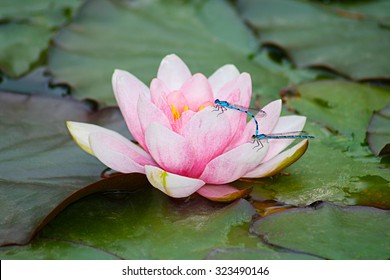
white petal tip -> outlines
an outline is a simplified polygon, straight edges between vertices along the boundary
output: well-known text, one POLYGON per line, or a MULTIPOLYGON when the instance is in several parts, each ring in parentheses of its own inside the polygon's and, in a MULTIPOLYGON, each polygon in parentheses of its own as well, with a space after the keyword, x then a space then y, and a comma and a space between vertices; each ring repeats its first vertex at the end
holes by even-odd
POLYGON ((159 168, 154 166, 150 166, 146 165, 145 168, 146 175, 150 183, 156 188, 163 192, 169 196, 177 198, 187 197, 195 192, 202 187, 206 183, 201 180, 187 177, 167 172, 159 168))
POLYGON ((85 126, 88 126, 89 124, 71 121, 66 121, 66 125, 74 141, 85 151, 92 155, 94 155, 94 154, 90 147, 88 138, 89 136, 89 131, 85 129, 85 126))

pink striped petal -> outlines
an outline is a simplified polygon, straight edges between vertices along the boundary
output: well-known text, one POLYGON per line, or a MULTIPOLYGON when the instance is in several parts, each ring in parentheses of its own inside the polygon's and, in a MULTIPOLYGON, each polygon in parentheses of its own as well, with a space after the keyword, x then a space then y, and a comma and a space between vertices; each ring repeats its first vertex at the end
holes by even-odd
MULTIPOLYGON (((280 117, 272 133, 286 133, 296 131, 301 131, 304 127, 306 121, 306 117, 300 116, 290 115, 292 116, 286 116, 280 117)), ((294 139, 271 139, 268 141, 269 145, 269 150, 267 155, 262 162, 266 162, 278 154, 282 151, 294 141, 294 139)))
POLYGON ((169 196, 177 198, 186 197, 194 193, 199 189, 205 184, 202 180, 182 176, 165 171, 157 167, 151 166, 145 166, 146 175, 151 185, 158 189, 169 196))
MULTIPOLYGON (((262 116, 262 113, 260 112, 255 116, 259 124, 259 134, 271 134, 274 129, 279 119, 282 107, 282 102, 280 98, 268 104, 261 109, 266 112, 266 116, 262 116)), ((254 120, 250 120, 247 124, 241 138, 238 140, 238 144, 241 144, 250 141, 252 136, 255 132, 256 128, 254 120)))
MULTIPOLYGON (((272 133, 279 120, 281 112, 282 107, 282 103, 281 99, 279 99, 272 102, 271 102, 261 109, 265 112, 266 112, 266 116, 260 117, 262 113, 260 111, 257 115, 256 114, 259 125, 259 133, 268 134, 272 133)), ((255 122, 250 122, 253 123, 255 122)), ((252 125, 254 128, 253 124, 252 125)))
MULTIPOLYGON (((236 79, 229 83, 221 89, 219 93, 217 98, 221 100, 226 100, 232 104, 236 104, 244 107, 248 107, 250 103, 251 91, 252 85, 250 75, 247 73, 242 73, 236 79)), ((233 110, 238 116, 235 120, 231 120, 235 133, 229 145, 226 149, 226 151, 230 150, 242 144, 247 141, 242 141, 243 137, 243 132, 245 129, 247 116, 243 113, 233 110)))
POLYGON ((175 133, 173 131, 158 123, 151 123, 145 132, 146 138, 146 144, 151 155, 161 168, 169 172, 186 176, 191 175, 191 171, 193 167, 194 161, 193 153, 188 143, 184 137, 175 133))
POLYGON ((236 104, 240 105, 244 107, 248 107, 250 103, 250 99, 252 94, 252 84, 250 75, 247 73, 242 73, 234 80, 226 84, 216 95, 216 99, 230 102, 232 104, 236 104))
POLYGON ((172 125, 173 131, 181 135, 182 133, 182 129, 190 120, 197 112, 191 111, 193 110, 189 110, 182 113, 180 118, 175 121, 172 125))
POLYGON ((171 124, 174 122, 174 117, 173 119, 172 111, 168 103, 167 102, 167 98, 170 92, 170 91, 166 86, 164 82, 156 78, 152 80, 150 87, 151 100, 156 106, 156 107, 160 109, 168 119, 171 124))
POLYGON ((236 79, 239 75, 239 71, 235 66, 231 64, 227 64, 216 70, 209 78, 209 80, 214 96, 217 96, 217 93, 228 83, 236 79))
POLYGON ((207 102, 214 102, 212 90, 208 80, 204 75, 197 73, 183 85, 180 91, 182 92, 188 102, 189 109, 196 111, 207 102))
POLYGON ((299 143, 291 148, 279 154, 268 161, 259 165, 255 168, 244 175, 243 177, 250 178, 261 178, 266 177, 273 176, 289 166, 300 158, 304 154, 307 149, 308 145, 308 140, 304 140, 299 143))
MULTIPOLYGON (((182 134, 186 139, 194 151, 194 156, 195 164, 193 170, 193 176, 197 177, 202 173, 204 168, 209 161, 222 153, 231 140, 232 134, 232 128, 228 117, 222 116, 218 117, 212 111, 214 107, 207 107, 193 116, 182 129, 182 134)), ((224 112, 226 116, 233 112, 224 112)))
POLYGON ((171 126, 169 121, 166 115, 155 105, 146 97, 144 95, 140 95, 139 98, 138 102, 137 111, 139 118, 143 135, 145 135, 145 132, 148 127, 152 122, 156 122, 161 124, 170 129, 171 129, 171 126))
POLYGON ((247 188, 241 190, 229 185, 214 185, 206 184, 197 191, 198 194, 210 200, 220 202, 230 202, 240 198, 247 197, 252 190, 252 187, 247 188))
POLYGON ((118 134, 109 134, 102 132, 96 132, 89 135, 89 143, 93 152, 98 159, 107 166, 114 170, 124 173, 130 173, 134 172, 141 173, 145 173, 144 169, 144 165, 156 165, 152 158, 146 152, 136 145, 125 138, 118 134))
POLYGON ((126 71, 116 69, 112 77, 112 84, 114 93, 119 107, 125 120, 129 130, 133 136, 135 140, 139 142, 144 148, 144 142, 143 140, 144 136, 140 124, 137 112, 137 107, 138 99, 140 94, 149 97, 150 95, 148 87, 142 82, 134 76, 126 71))
POLYGON ((89 138, 90 134, 94 133, 99 132, 111 135, 114 137, 124 138, 128 141, 125 137, 116 132, 97 125, 86 123, 67 121, 66 124, 75 142, 85 151, 93 155, 94 155, 89 143, 89 138))
POLYGON ((208 163, 203 173, 199 178, 208 183, 209 184, 223 184, 235 181, 247 173, 248 170, 252 169, 260 163, 267 153, 268 149, 267 143, 264 143, 263 148, 259 149, 255 148, 254 144, 250 143, 246 143, 233 149, 215 158, 208 163))
POLYGON ((185 82, 192 76, 190 71, 187 66, 179 57, 174 54, 170 54, 172 55, 168 55, 162 60, 158 70, 157 78, 163 81, 171 91, 180 89, 185 82))

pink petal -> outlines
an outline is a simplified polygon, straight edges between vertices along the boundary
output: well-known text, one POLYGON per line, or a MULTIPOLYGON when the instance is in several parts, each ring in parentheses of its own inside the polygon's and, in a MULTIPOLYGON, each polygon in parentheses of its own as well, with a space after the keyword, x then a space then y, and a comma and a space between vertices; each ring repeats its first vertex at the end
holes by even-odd
POLYGON ((267 143, 264 143, 263 148, 259 149, 255 148, 254 149, 255 145, 251 143, 246 143, 233 149, 215 158, 208 163, 204 171, 200 177, 202 180, 210 184, 223 184, 231 182, 236 180, 243 176, 247 171, 252 169, 260 163, 267 153, 268 149, 267 143))
POLYGON ((252 187, 251 187, 241 190, 229 185, 212 185, 206 184, 197 191, 198 194, 210 200, 220 202, 230 202, 240 198, 246 197, 252 191, 252 187))
POLYGON ((237 104, 244 107, 248 107, 250 103, 250 99, 252 94, 252 84, 250 75, 247 73, 242 73, 234 80, 228 83, 216 94, 215 98, 221 100, 230 102, 232 104, 237 104))
POLYGON ((142 82, 134 76, 126 71, 120 70, 115 70, 112 79, 113 90, 119 107, 125 120, 129 130, 135 139, 140 145, 144 147, 143 134, 139 121, 137 110, 138 99, 140 94, 149 97, 150 95, 148 87, 142 82))
POLYGON ((145 173, 144 169, 144 165, 155 165, 155 163, 151 157, 142 149, 119 134, 109 134, 102 132, 90 133, 89 140, 90 146, 93 152, 100 161, 112 169, 124 173, 130 173, 134 172, 141 173, 145 173))
MULTIPOLYGON (((227 101, 234 105, 236 104, 247 108, 250 102, 251 93, 251 87, 252 87, 250 75, 246 73, 242 73, 236 79, 229 83, 221 89, 217 96, 218 99, 227 101)), ((236 116, 235 120, 230 120, 234 126, 232 129, 236 132, 232 139, 229 145, 226 149, 226 151, 230 150, 240 145, 247 141, 242 141, 243 134, 244 128, 245 130, 247 116, 243 113, 233 110, 229 110, 235 112, 236 116)))
POLYGON ((171 91, 180 89, 183 84, 191 77, 191 73, 187 66, 179 57, 174 54, 166 56, 161 62, 160 66, 158 70, 157 78, 163 81, 171 91))
POLYGON ((193 110, 189 110, 182 113, 180 118, 175 121, 172 125, 173 131, 174 131, 179 134, 182 134, 182 129, 190 120, 197 112, 191 111, 193 110))
POLYGON ((114 137, 118 137, 126 139, 128 142, 128 140, 115 131, 104 128, 97 125, 86 123, 67 121, 66 124, 74 140, 82 149, 91 154, 94 155, 89 143, 89 136, 93 133, 99 132, 111 135, 114 137))
MULTIPOLYGON (((259 134, 268 134, 272 133, 279 119, 282 107, 282 102, 280 98, 266 105, 266 106, 261 109, 266 112, 266 116, 261 117, 262 113, 260 112, 255 116, 259 124, 259 134)), ((255 132, 256 128, 254 120, 250 120, 247 124, 241 138, 238 140, 238 144, 241 144, 250 141, 252 136, 255 132)))
POLYGON ((194 158, 192 150, 185 138, 162 125, 157 123, 151 123, 145 132, 146 144, 151 155, 161 168, 169 172, 186 176, 191 175, 191 171, 194 163, 194 158))
POLYGON ((203 104, 207 102, 214 102, 212 90, 208 80, 204 75, 197 73, 183 85, 180 91, 182 92, 188 102, 189 108, 194 111, 198 111, 203 104))
POLYGON ((183 112, 185 107, 188 106, 188 102, 186 98, 182 92, 176 90, 172 92, 167 96, 167 103, 171 106, 173 105, 179 113, 183 112))
POLYGON ((171 124, 175 121, 174 120, 170 106, 167 102, 167 96, 169 95, 170 91, 166 86, 164 82, 156 78, 152 80, 150 87, 151 100, 164 114, 168 119, 171 124))
POLYGON ((166 115, 155 105, 146 97, 144 95, 140 95, 139 98, 138 102, 137 111, 139 118, 143 135, 144 135, 145 131, 152 122, 157 122, 165 126, 171 130, 171 126, 169 121, 166 115))
MULTIPOLYGON (((202 173, 204 168, 209 161, 222 153, 231 140, 232 134, 232 128, 228 117, 222 117, 224 116, 217 117, 216 111, 212 113, 213 107, 207 107, 194 115, 182 129, 182 134, 186 139, 194 151, 193 158, 195 162, 193 169, 193 176, 197 177, 202 173)), ((233 112, 224 112, 226 116, 233 112)))
POLYGON ((267 177, 275 175, 281 171, 289 166, 300 158, 304 154, 307 149, 308 145, 308 140, 306 139, 289 149, 279 154, 266 162, 261 164, 243 176, 247 178, 260 178, 267 177))
MULTIPOLYGON (((266 111, 266 116, 260 117, 261 116, 261 112, 260 111, 257 115, 256 114, 259 125, 259 133, 268 134, 272 133, 279 120, 281 112, 282 107, 282 103, 281 99, 278 99, 268 104, 264 107, 262 109, 265 113, 266 111)), ((255 128, 254 123, 252 120, 251 125, 255 128)))
POLYGON ((240 74, 238 70, 235 66, 231 64, 227 64, 216 70, 209 78, 209 80, 214 96, 217 96, 217 94, 222 88, 226 84, 236 79, 239 75, 240 74))
MULTIPOLYGON (((290 115, 292 116, 286 116, 280 117, 273 131, 272 132, 273 134, 278 133, 283 133, 297 131, 301 131, 304 127, 306 121, 306 117, 300 116, 290 115)), ((294 141, 294 139, 271 139, 268 141, 269 145, 269 150, 267 155, 262 162, 265 162, 272 158, 278 154, 282 151, 294 141)))
POLYGON ((151 166, 145 166, 146 175, 150 183, 156 188, 168 195, 176 198, 187 197, 195 192, 205 184, 204 182, 198 179, 190 178, 167 172, 157 167, 151 166))

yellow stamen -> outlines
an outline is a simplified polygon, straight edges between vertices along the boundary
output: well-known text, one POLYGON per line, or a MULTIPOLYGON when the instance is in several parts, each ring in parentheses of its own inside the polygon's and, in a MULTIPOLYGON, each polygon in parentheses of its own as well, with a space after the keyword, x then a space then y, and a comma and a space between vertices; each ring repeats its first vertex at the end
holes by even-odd
POLYGON ((187 110, 189 109, 188 105, 186 105, 183 110, 183 112, 189 111, 187 110))
POLYGON ((171 108, 172 114, 174 118, 174 120, 176 120, 180 118, 180 114, 177 110, 173 104, 172 104, 171 108))
POLYGON ((203 105, 199 107, 198 111, 200 111, 206 107, 204 106, 203 105))

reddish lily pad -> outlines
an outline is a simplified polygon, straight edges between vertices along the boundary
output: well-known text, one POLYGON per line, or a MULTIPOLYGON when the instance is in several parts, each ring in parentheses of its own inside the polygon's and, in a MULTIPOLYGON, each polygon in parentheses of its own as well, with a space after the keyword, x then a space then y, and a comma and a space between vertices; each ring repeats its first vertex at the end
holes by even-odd
MULTIPOLYGON (((37 227, 51 211, 63 203, 71 203, 63 200, 74 193, 72 200, 89 193, 107 188, 111 189, 115 188, 115 184, 104 184, 103 188, 100 183, 84 190, 80 189, 100 179, 100 173, 105 167, 93 157, 81 151, 68 134, 65 124, 65 120, 74 120, 95 123, 121 131, 127 130, 118 109, 110 108, 94 112, 85 105, 68 98, 60 98, 0 93, 0 151, 0 244, 23 244, 28 242, 37 227)), ((117 179, 113 177, 104 182, 117 179)), ((131 187, 131 179, 128 183, 131 187)))
POLYGON ((51 95, 62 96, 69 95, 69 91, 67 87, 62 85, 51 85, 51 76, 47 75, 46 71, 44 67, 39 67, 28 74, 18 79, 14 79, 6 77, 7 76, 0 77, 0 92, 18 93, 25 94, 47 94, 51 95))
POLYGON ((373 113, 367 130, 368 134, 367 140, 370 147, 374 154, 381 156, 390 155, 390 103, 381 110, 373 113))
POLYGON ((328 259, 390 259, 390 238, 389 234, 390 228, 390 211, 379 210, 375 208, 358 206, 348 207, 341 207, 330 204, 323 203, 315 208, 309 208, 293 209, 274 214, 260 219, 253 225, 252 232, 258 235, 263 240, 269 244, 294 251, 313 255, 328 259))

